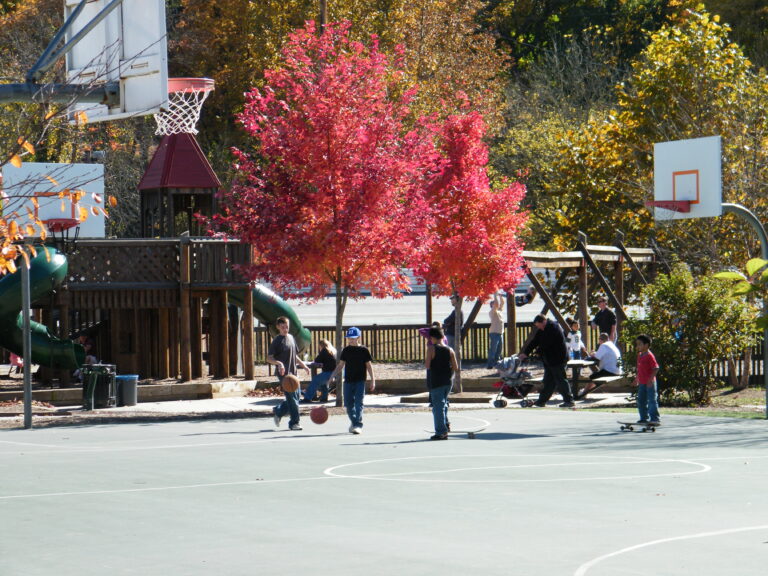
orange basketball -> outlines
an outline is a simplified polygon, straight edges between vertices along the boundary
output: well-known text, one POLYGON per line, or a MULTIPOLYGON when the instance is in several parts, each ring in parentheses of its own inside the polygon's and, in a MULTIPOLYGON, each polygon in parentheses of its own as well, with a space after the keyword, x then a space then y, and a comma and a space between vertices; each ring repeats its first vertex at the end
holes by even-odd
POLYGON ((328 420, 329 416, 328 410, 323 406, 317 406, 312 408, 310 412, 310 418, 314 424, 323 424, 328 420))
POLYGON ((288 374, 282 378, 282 387, 284 391, 290 393, 294 392, 298 390, 300 386, 300 382, 296 375, 288 374))

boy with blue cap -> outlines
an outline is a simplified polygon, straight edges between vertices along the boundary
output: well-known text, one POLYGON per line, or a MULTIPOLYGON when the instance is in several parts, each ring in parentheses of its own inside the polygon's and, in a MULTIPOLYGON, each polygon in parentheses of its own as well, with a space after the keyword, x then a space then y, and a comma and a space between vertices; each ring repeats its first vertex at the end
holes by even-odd
POLYGON ((360 434, 362 430, 363 403, 365 392, 366 375, 370 376, 370 391, 373 392, 375 388, 375 377, 372 364, 372 358, 368 349, 360 344, 361 330, 356 327, 350 327, 346 333, 347 344, 341 352, 338 364, 330 379, 333 382, 341 372, 344 372, 343 394, 345 407, 351 423, 349 430, 351 434, 360 434))

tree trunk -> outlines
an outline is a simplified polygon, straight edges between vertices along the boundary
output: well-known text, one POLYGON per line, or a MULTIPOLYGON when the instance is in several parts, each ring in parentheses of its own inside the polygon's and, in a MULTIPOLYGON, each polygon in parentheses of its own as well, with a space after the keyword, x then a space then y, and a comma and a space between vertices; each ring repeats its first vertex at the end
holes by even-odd
POLYGON ((463 298, 459 297, 454 305, 455 315, 454 342, 454 349, 458 366, 455 376, 455 384, 459 392, 463 392, 461 369, 462 365, 462 329, 461 314, 463 298))
MULTIPOLYGON (((337 362, 344 346, 343 322, 343 317, 347 301, 347 295, 346 288, 342 288, 342 282, 341 271, 339 267, 336 272, 335 291, 336 316, 335 335, 335 343, 337 351, 337 362)), ((336 380, 336 406, 343 406, 343 374, 339 374, 336 380)))

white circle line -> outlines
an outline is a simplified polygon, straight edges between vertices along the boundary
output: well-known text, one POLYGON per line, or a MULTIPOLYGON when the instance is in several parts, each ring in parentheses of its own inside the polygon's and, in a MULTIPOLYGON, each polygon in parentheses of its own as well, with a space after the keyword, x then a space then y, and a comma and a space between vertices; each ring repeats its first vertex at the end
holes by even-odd
POLYGON ((762 525, 758 526, 746 527, 686 535, 656 540, 643 543, 612 552, 596 558, 582 565, 574 572, 574 576, 583 576, 593 567, 599 563, 607 559, 648 547, 673 542, 724 535, 743 532, 768 529, 768 525, 762 525))
MULTIPOLYGON (((627 464, 660 463, 681 463, 699 467, 699 469, 683 472, 671 472, 655 474, 610 476, 604 477, 537 479, 472 480, 419 479, 411 478, 399 478, 393 477, 408 474, 421 474, 433 472, 402 472, 387 474, 365 474, 355 475, 339 473, 337 471, 346 467, 410 460, 420 460, 471 457, 489 457, 498 458, 500 455, 444 455, 442 456, 417 456, 388 459, 380 459, 361 462, 337 465, 325 469, 323 473, 331 477, 365 480, 371 480, 420 483, 425 482, 449 484, 469 484, 528 483, 534 482, 541 483, 606 480, 627 480, 664 477, 676 477, 702 473, 711 471, 711 466, 694 461, 679 459, 661 459, 651 460, 639 457, 606 456, 606 459, 635 460, 637 462, 613 462, 627 464)), ((483 468, 463 468, 448 470, 440 470, 433 473, 455 472, 499 468, 528 467, 528 465, 512 465, 483 468)), ((563 457, 563 455, 547 455, 547 457, 563 457)), ((555 463, 550 466, 556 466, 569 465, 555 463)), ((544 465, 531 465, 529 466, 548 467, 544 465)), ((519 455, 507 455, 507 457, 514 457, 519 455)))

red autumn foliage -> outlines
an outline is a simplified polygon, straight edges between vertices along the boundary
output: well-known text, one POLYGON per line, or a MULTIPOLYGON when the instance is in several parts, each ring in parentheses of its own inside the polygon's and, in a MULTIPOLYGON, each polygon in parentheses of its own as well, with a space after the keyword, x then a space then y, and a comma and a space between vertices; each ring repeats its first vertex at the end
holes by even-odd
POLYGON ((527 189, 521 182, 507 183, 497 189, 491 186, 487 172, 488 148, 484 141, 486 126, 481 115, 475 111, 466 111, 430 124, 438 154, 434 156, 433 174, 426 192, 431 211, 429 229, 431 241, 427 253, 414 271, 444 293, 454 290, 464 297, 483 298, 500 289, 514 289, 524 274, 523 245, 518 238, 527 220, 527 214, 519 209, 527 189))
POLYGON ((309 287, 309 296, 322 297, 334 286, 353 297, 366 288, 376 295, 387 295, 407 285, 400 270, 424 244, 427 211, 422 198, 422 150, 428 141, 404 127, 412 92, 398 92, 396 83, 402 72, 401 62, 392 62, 379 51, 375 37, 369 47, 349 39, 349 23, 328 26, 319 37, 312 23, 292 34, 283 52, 283 67, 266 73, 266 87, 250 91, 240 121, 258 145, 253 153, 235 150, 242 177, 222 199, 224 212, 215 222, 217 228, 252 244, 257 258, 250 277, 267 280, 286 293, 309 287))

